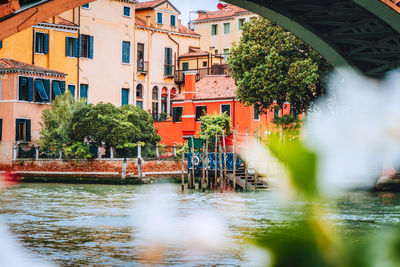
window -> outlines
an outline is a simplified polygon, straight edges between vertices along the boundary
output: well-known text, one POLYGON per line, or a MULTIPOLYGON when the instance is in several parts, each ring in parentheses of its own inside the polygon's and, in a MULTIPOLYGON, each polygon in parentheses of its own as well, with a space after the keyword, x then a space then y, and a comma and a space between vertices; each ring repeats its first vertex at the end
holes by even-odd
POLYGON ((0 142, 2 139, 2 129, 3 121, 4 120, 0 119, 0 142))
POLYGON ((129 64, 130 62, 130 42, 124 41, 122 43, 122 63, 129 64))
POLYGON ((211 24, 211 36, 214 36, 218 34, 218 25, 217 24, 213 24, 212 26, 211 24))
POLYGON ((48 54, 48 34, 47 34, 40 32, 36 32, 35 35, 35 53, 48 54))
POLYGON ((143 88, 142 84, 138 84, 136 87, 136 106, 143 108, 143 88))
POLYGON ((88 58, 92 59, 93 58, 93 54, 94 40, 93 36, 87 35, 80 35, 80 56, 86 58, 88 58))
POLYGON ((163 14, 161 13, 157 13, 157 24, 163 24, 163 14))
POLYGON ((228 114, 226 115, 230 117, 231 115, 231 108, 230 110, 231 105, 229 104, 222 104, 221 107, 221 114, 224 113, 228 114))
POLYGON ((218 51, 219 53, 218 49, 215 49, 214 52, 215 55, 218 55, 218 51))
POLYGON ((75 97, 75 92, 76 86, 74 85, 68 85, 68 90, 73 97, 74 99, 75 97))
POLYGON ((158 112, 158 88, 156 85, 154 88, 153 86, 152 93, 152 110, 153 114, 157 114, 158 112))
POLYGON ((139 71, 143 71, 145 70, 144 53, 144 44, 140 43, 138 43, 137 46, 137 70, 139 71))
POLYGON ((166 46, 165 51, 164 73, 165 76, 171 76, 172 74, 172 66, 173 68, 172 61, 172 48, 167 48, 166 46))
POLYGON ((274 118, 276 118, 280 117, 280 113, 279 115, 280 110, 277 105, 276 107, 275 105, 274 110, 274 118))
POLYGON ((175 107, 171 110, 173 110, 173 122, 178 122, 182 121, 183 107, 175 107))
POLYGON ((196 121, 200 121, 201 117, 207 114, 207 107, 205 106, 196 106, 196 121))
POLYGON ((122 87, 121 96, 121 106, 128 105, 129 103, 129 89, 123 88, 122 87))
POLYGON ((123 9, 123 16, 130 17, 131 17, 131 8, 126 6, 124 6, 123 9))
POLYGON ((50 101, 49 97, 50 93, 50 80, 39 79, 35 79, 35 102, 48 102, 50 101))
POLYGON ((88 9, 90 8, 90 4, 88 3, 81 6, 83 7, 81 8, 88 9))
POLYGON ((229 54, 229 49, 225 49, 224 48, 223 53, 224 62, 226 62, 228 58, 229 54))
POLYGON ((79 96, 81 99, 83 98, 87 99, 86 100, 87 103, 88 93, 88 84, 80 84, 80 92, 79 96))
POLYGON ((56 97, 56 96, 64 94, 65 90, 65 81, 52 80, 52 89, 51 100, 53 101, 56 97))
POLYGON ((290 109, 290 115, 291 115, 296 118, 298 117, 298 111, 292 107, 290 109))
POLYGON ((245 19, 243 18, 239 19, 238 20, 238 30, 241 31, 245 22, 245 19))
POLYGON ((203 67, 207 67, 207 61, 203 61, 203 67))
POLYGON ((170 25, 174 27, 176 26, 176 16, 175 15, 171 15, 170 18, 170 25))
POLYGON ((0 50, 3 46, 3 42, 4 41, 0 40, 0 50))
POLYGON ((182 69, 183 71, 187 71, 189 68, 189 63, 188 62, 184 62, 183 64, 182 62, 182 69))
POLYGON ((27 119, 16 119, 16 141, 31 141, 31 120, 27 119))
POLYGON ((29 77, 21 77, 23 76, 19 77, 19 100, 22 101, 33 101, 33 78, 29 77))
POLYGON ((78 53, 79 47, 78 38, 70 37, 66 37, 66 56, 69 57, 78 57, 78 53))
POLYGON ((254 120, 260 120, 260 105, 258 104, 254 104, 254 120))
POLYGON ((230 23, 225 23, 223 24, 224 28, 224 34, 230 34, 230 23))

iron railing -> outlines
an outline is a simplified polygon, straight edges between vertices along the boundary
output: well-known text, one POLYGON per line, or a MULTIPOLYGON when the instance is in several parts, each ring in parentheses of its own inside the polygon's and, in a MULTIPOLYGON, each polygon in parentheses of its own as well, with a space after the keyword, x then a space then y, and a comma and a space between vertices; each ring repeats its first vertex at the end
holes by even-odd
POLYGON ((230 76, 231 74, 229 67, 226 63, 222 65, 215 65, 210 68, 204 68, 185 70, 176 70, 175 72, 174 79, 177 84, 186 82, 185 81, 185 74, 183 74, 187 71, 196 71, 197 73, 196 77, 196 81, 198 81, 208 75, 223 75, 230 76))
POLYGON ((149 70, 149 62, 141 60, 137 60, 137 71, 141 73, 147 73, 149 70))

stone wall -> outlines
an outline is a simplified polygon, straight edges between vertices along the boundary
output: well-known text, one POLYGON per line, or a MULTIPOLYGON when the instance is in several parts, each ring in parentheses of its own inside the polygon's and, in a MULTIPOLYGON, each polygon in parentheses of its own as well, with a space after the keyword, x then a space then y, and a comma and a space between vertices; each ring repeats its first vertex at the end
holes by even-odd
MULTIPOLYGON (((120 177, 123 169, 123 159, 106 160, 100 159, 86 161, 84 160, 48 160, 41 159, 39 160, 14 160, 11 165, 4 164, 0 165, 0 171, 11 171, 20 176, 64 176, 95 177, 120 177)), ((169 177, 179 175, 182 169, 182 163, 167 159, 161 160, 154 159, 156 160, 143 160, 142 167, 143 175, 147 177, 169 177)), ((126 171, 127 177, 138 177, 138 166, 137 159, 127 160, 127 166, 126 171)))

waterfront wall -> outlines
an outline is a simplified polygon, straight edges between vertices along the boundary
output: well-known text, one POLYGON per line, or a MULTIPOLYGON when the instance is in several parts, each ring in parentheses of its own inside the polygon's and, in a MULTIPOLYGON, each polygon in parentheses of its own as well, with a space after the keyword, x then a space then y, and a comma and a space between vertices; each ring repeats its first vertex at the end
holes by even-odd
MULTIPOLYGON (((37 160, 25 159, 20 159, 12 161, 12 164, 4 164, 0 165, 0 171, 10 171, 21 177, 57 177, 61 176, 76 177, 90 177, 94 178, 98 177, 107 178, 118 178, 122 175, 124 160, 122 159, 99 159, 86 161, 84 160, 65 160, 43 159, 37 160)), ((161 160, 157 159, 153 159, 149 160, 142 160, 142 171, 143 177, 151 178, 156 177, 169 177, 180 176, 182 169, 182 164, 183 163, 168 159, 161 160)), ((131 178, 137 178, 139 175, 137 159, 127 160, 126 171, 126 177, 131 178)), ((185 171, 186 169, 186 162, 185 164, 185 171)))

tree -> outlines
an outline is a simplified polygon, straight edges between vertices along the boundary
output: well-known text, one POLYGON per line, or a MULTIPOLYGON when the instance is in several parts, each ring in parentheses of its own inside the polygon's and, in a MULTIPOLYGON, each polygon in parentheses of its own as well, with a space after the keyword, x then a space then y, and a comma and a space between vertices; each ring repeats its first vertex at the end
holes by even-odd
POLYGON ((126 106, 118 108, 111 104, 100 103, 96 105, 90 104, 76 111, 72 119, 71 132, 71 136, 74 141, 82 142, 86 139, 100 146, 104 142, 108 147, 123 148, 127 148, 134 147, 138 142, 155 143, 161 139, 156 133, 153 126, 153 122, 151 116, 141 108, 132 106, 126 106))
POLYGON ((220 114, 215 113, 212 115, 206 115, 201 117, 200 132, 200 137, 204 139, 208 138, 210 142, 211 141, 215 139, 212 138, 215 138, 215 134, 216 134, 221 137, 224 130, 226 136, 230 134, 230 118, 226 113, 220 114))
POLYGON ((75 112, 85 106, 84 101, 80 100, 74 100, 72 96, 69 92, 67 92, 61 96, 57 96, 49 108, 44 110, 42 113, 42 118, 40 134, 41 135, 38 141, 39 145, 42 150, 48 150, 52 153, 57 154, 66 146, 71 143, 70 132, 70 123, 75 112))
POLYGON ((290 102, 292 108, 301 112, 305 111, 316 98, 323 94, 323 90, 325 79, 331 67, 319 54, 308 45, 281 27, 272 23, 266 19, 258 18, 244 25, 243 32, 240 42, 232 47, 229 59, 229 64, 232 71, 232 75, 236 82, 237 86, 236 97, 242 101, 247 106, 258 103, 262 110, 270 109, 275 100, 281 109, 285 102, 290 102))

